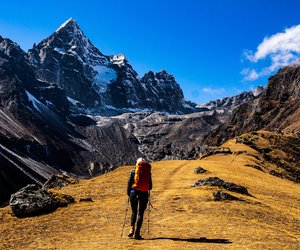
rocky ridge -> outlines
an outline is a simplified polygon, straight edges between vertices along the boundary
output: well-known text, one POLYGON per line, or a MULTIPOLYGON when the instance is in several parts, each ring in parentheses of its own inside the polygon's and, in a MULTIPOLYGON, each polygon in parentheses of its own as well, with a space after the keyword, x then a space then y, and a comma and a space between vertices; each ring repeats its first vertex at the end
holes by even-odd
POLYGON ((211 101, 205 104, 200 104, 196 106, 197 110, 201 112, 210 111, 214 111, 220 114, 222 114, 231 113, 234 109, 243 104, 253 100, 263 92, 264 88, 264 87, 260 86, 257 86, 254 90, 247 92, 242 92, 242 93, 235 96, 222 98, 223 99, 216 99, 218 100, 211 101))
POLYGON ((214 144, 220 144, 228 139, 241 134, 262 129, 273 131, 291 132, 299 137, 300 129, 300 66, 299 62, 294 64, 280 69, 277 74, 269 78, 268 84, 262 93, 255 98, 237 107, 232 113, 226 123, 223 124, 216 130, 207 137, 205 141, 214 144))

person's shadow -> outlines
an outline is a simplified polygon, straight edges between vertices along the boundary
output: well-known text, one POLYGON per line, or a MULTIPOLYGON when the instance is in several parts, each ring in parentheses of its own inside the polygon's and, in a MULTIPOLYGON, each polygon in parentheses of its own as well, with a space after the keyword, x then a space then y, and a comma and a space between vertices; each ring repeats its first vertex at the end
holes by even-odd
POLYGON ((151 238, 147 240, 167 240, 180 241, 196 243, 209 243, 226 244, 231 244, 232 242, 226 239, 208 239, 204 237, 196 238, 184 238, 162 237, 159 237, 155 238, 151 238))

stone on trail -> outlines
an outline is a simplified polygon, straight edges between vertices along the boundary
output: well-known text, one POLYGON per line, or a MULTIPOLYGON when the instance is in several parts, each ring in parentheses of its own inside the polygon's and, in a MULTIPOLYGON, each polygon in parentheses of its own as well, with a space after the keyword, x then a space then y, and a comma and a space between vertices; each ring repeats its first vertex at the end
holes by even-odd
POLYGON ((194 173, 199 174, 205 173, 208 171, 206 170, 201 167, 197 167, 194 171, 194 173))

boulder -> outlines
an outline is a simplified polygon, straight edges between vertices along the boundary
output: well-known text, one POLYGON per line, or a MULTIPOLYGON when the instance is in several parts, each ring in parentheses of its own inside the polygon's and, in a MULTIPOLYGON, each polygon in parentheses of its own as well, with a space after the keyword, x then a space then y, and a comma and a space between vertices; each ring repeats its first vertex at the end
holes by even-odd
POLYGON ((214 200, 217 201, 235 200, 240 200, 240 199, 234 196, 222 191, 215 191, 214 193, 213 191, 214 200))
POLYGON ((192 185, 193 187, 200 186, 216 186, 230 191, 239 193, 249 195, 248 191, 246 188, 236 184, 229 182, 227 182, 217 177, 211 177, 207 178, 201 179, 197 181, 192 185))
POLYGON ((51 196, 48 192, 42 189, 34 184, 30 184, 13 194, 12 193, 9 203, 12 209, 12 212, 18 217, 27 217, 52 212, 58 208, 58 204, 51 196))
POLYGON ((208 171, 206 170, 201 167, 197 167, 194 171, 194 173, 199 174, 205 173, 208 171))

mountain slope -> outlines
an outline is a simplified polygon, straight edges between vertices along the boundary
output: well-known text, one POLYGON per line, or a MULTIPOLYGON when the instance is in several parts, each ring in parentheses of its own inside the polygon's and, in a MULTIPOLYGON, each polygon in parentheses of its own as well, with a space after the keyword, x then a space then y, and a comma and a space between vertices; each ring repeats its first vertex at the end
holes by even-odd
POLYGON ((205 141, 208 144, 220 144, 228 139, 241 134, 262 129, 273 131, 285 131, 299 134, 300 130, 299 122, 300 118, 300 63, 295 63, 295 64, 287 66, 281 69, 273 76, 269 78, 268 84, 262 93, 254 99, 239 106, 233 111, 226 123, 222 124, 219 128, 212 133, 208 135, 205 141))
MULTIPOLYGON (((239 249, 243 248, 254 249, 298 249, 299 243, 299 232, 300 218, 299 214, 300 200, 299 184, 271 175, 247 166, 263 162, 256 158, 261 156, 259 152, 243 144, 237 143, 233 140, 225 144, 236 154, 217 154, 206 157, 201 160, 185 161, 166 161, 152 163, 153 169, 153 190, 151 194, 151 200, 155 210, 151 212, 150 229, 150 236, 147 235, 147 212, 145 216, 142 232, 146 240, 137 242, 126 238, 120 239, 126 204, 126 184, 129 171, 133 167, 122 167, 110 173, 63 188, 60 192, 72 195, 77 199, 91 197, 95 202, 78 202, 65 208, 60 209, 51 214, 23 219, 18 219, 10 215, 8 207, 0 209, 0 215, 2 222, 0 226, 0 239, 4 248, 41 249, 97 249, 101 248, 114 249, 149 248, 154 249, 239 249), (243 200, 239 201, 216 202, 212 200, 212 193, 217 187, 191 187, 198 179, 215 176, 224 180, 238 184, 247 188, 251 196, 228 192, 243 200), (209 171, 204 174, 195 174, 194 169, 199 166, 209 171)), ((129 214, 127 214, 126 226, 124 232, 125 236, 129 228, 129 214)))
POLYGON ((127 113, 119 116, 111 117, 93 117, 97 122, 97 126, 108 126, 108 124, 117 122, 119 124, 138 142, 138 149, 144 156, 153 161, 172 159, 193 159, 198 156, 199 156, 202 151, 203 145, 201 145, 204 136, 217 127, 222 122, 220 117, 216 114, 207 115, 200 113, 196 113, 184 115, 167 115, 163 113, 127 113))

